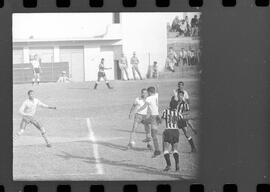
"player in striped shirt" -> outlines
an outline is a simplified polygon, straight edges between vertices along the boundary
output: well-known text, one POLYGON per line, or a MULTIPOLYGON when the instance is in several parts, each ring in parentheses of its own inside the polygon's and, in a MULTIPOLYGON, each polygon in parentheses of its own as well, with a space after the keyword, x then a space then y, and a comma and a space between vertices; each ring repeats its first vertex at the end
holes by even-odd
POLYGON ((104 63, 104 58, 102 58, 100 63, 99 65, 98 78, 95 84, 94 89, 97 89, 97 87, 102 77, 105 81, 106 83, 106 84, 109 89, 113 89, 114 88, 110 85, 105 73, 105 70, 109 69, 113 69, 111 68, 105 68, 104 63))
MULTIPOLYGON (((189 113, 189 105, 184 99, 184 92, 182 91, 178 91, 178 102, 175 103, 178 103, 176 109, 179 116, 179 118, 177 122, 177 125, 180 130, 181 128, 183 132, 189 143, 191 147, 191 152, 196 152, 196 148, 192 138, 190 134, 188 134, 187 129, 188 123, 189 117, 188 119, 189 113)), ((173 101, 175 96, 174 96, 171 101, 171 102, 173 101)))
POLYGON ((45 141, 47 145, 47 147, 51 147, 51 144, 50 144, 46 135, 46 131, 45 130, 41 125, 34 117, 37 107, 41 107, 51 109, 56 109, 56 107, 52 107, 45 104, 36 98, 34 98, 34 92, 33 90, 29 90, 28 93, 28 99, 24 101, 22 105, 19 110, 20 114, 22 115, 22 119, 20 125, 20 129, 18 133, 14 136, 13 140, 15 143, 16 138, 21 135, 22 135, 25 130, 27 125, 31 124, 35 126, 41 133, 41 134, 45 141))
POLYGON ((165 120, 165 129, 163 132, 163 151, 165 160, 167 165, 166 166, 164 170, 165 171, 169 171, 171 168, 170 153, 169 151, 170 145, 172 146, 173 156, 175 160, 175 170, 178 171, 179 171, 179 154, 177 150, 179 141, 179 131, 177 126, 178 118, 178 113, 176 109, 176 106, 171 106, 174 104, 170 103, 170 107, 164 110, 162 114, 162 119, 165 120))
MULTIPOLYGON (((189 96, 188 92, 184 89, 184 82, 180 81, 179 83, 178 81, 178 89, 174 91, 177 91, 175 92, 183 91, 184 93, 184 98, 183 96, 184 101, 186 101, 189 106, 190 102, 189 96)), ((194 134, 197 134, 197 132, 194 128, 192 124, 190 119, 188 119, 187 122, 187 126, 191 129, 194 134)))

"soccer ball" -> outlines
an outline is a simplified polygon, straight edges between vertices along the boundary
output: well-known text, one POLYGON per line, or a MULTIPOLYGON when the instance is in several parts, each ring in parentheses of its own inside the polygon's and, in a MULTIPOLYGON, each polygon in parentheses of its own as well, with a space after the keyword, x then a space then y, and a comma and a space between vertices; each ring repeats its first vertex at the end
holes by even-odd
POLYGON ((130 142, 130 147, 134 147, 135 146, 135 142, 133 141, 130 142))

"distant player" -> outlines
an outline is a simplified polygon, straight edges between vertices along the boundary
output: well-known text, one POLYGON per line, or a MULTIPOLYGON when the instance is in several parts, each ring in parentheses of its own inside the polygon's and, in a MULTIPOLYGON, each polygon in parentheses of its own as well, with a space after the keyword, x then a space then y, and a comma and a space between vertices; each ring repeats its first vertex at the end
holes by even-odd
MULTIPOLYGON (((188 134, 187 129, 188 123, 187 123, 189 119, 188 120, 189 111, 189 107, 188 103, 184 100, 184 93, 183 91, 179 91, 177 97, 178 95, 177 109, 176 109, 177 111, 180 118, 178 119, 177 124, 178 128, 182 130, 189 143, 191 147, 191 152, 196 152, 196 148, 191 135, 188 134)), ((171 102, 171 106, 176 106, 175 99, 172 98, 171 102)), ((174 108, 170 108, 173 110, 175 110, 174 108)))
POLYGON ((129 118, 131 118, 131 114, 134 112, 135 112, 134 121, 132 131, 130 135, 130 139, 129 141, 128 148, 132 148, 133 147, 135 143, 134 139, 136 130, 139 125, 139 124, 143 124, 145 128, 146 135, 146 139, 145 141, 147 144, 147 148, 151 150, 152 150, 152 147, 150 143, 151 139, 151 135, 150 124, 146 122, 147 114, 148 109, 146 108, 138 113, 137 109, 143 106, 148 95, 147 88, 146 90, 145 88, 141 90, 141 96, 136 98, 134 103, 131 108, 129 115, 129 118))
MULTIPOLYGON (((184 88, 184 82, 180 81, 179 83, 178 81, 178 88, 179 89, 175 90, 177 94, 179 91, 183 91, 184 92, 184 96, 183 98, 185 102, 186 100, 187 104, 190 104, 189 94, 188 93, 184 88)), ((190 118, 188 121, 187 119, 187 124, 189 128, 193 131, 194 134, 197 134, 197 132, 194 128, 192 124, 190 118)))
POLYGON ((102 58, 100 63, 99 66, 98 77, 94 87, 94 89, 97 89, 97 87, 102 77, 103 78, 105 80, 106 84, 109 89, 113 89, 114 88, 110 85, 105 73, 105 70, 111 69, 113 68, 105 68, 104 63, 104 58, 102 58))
POLYGON ((147 90, 149 96, 147 97, 144 105, 138 109, 138 113, 142 111, 146 108, 148 107, 150 115, 149 120, 146 121, 150 121, 151 127, 151 134, 153 141, 155 152, 154 150, 153 158, 161 154, 160 147, 159 149, 159 144, 157 136, 158 130, 158 126, 161 122, 161 120, 159 116, 159 110, 158 97, 158 93, 157 88, 153 87, 149 87, 147 90))
POLYGON ((20 129, 13 139, 15 141, 18 136, 22 135, 25 130, 27 125, 31 124, 35 126, 40 132, 46 143, 47 147, 51 147, 51 145, 48 140, 45 130, 41 125, 34 117, 37 107, 41 107, 51 109, 56 109, 56 107, 51 107, 43 103, 39 100, 36 98, 34 98, 34 92, 33 90, 29 90, 28 93, 28 99, 24 101, 22 105, 19 110, 20 114, 22 115, 22 119, 20 125, 20 129))
POLYGON ((162 119, 165 120, 165 129, 163 132, 163 149, 164 157, 166 162, 166 166, 164 170, 165 171, 169 171, 171 168, 170 154, 169 150, 170 146, 172 147, 172 151, 174 159, 175 159, 175 170, 179 172, 179 154, 177 150, 178 149, 179 137, 179 130, 177 126, 177 122, 179 117, 177 110, 177 103, 170 102, 170 107, 164 110, 162 114, 162 119))
POLYGON ((40 65, 41 61, 40 57, 39 59, 37 54, 35 54, 33 59, 30 60, 31 64, 32 64, 33 74, 34 76, 32 80, 32 85, 36 84, 35 83, 36 81, 39 86, 40 80, 41 67, 40 65))

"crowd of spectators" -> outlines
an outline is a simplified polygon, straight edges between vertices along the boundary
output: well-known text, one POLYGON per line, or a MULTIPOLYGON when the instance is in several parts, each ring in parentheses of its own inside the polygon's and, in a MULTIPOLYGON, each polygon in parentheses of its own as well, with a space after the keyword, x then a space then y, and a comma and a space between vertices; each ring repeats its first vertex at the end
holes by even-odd
POLYGON ((166 61, 166 69, 172 72, 176 71, 175 70, 175 66, 190 66, 197 65, 200 63, 201 53, 200 48, 197 48, 197 49, 189 47, 188 49, 186 48, 181 48, 181 50, 177 52, 172 48, 174 47, 170 47, 168 53, 166 61))
POLYGON ((168 30, 171 32, 178 32, 177 37, 181 36, 190 37, 197 37, 201 34, 200 33, 201 17, 199 17, 196 15, 194 15, 194 16, 190 21, 187 15, 183 19, 179 19, 179 16, 176 16, 172 22, 172 25, 168 24, 168 30))

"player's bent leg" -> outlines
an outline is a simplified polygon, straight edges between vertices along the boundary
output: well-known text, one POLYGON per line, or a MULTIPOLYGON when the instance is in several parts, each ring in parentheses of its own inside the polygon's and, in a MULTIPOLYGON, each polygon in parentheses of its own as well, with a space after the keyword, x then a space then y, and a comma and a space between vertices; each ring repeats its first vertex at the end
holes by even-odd
POLYGON ((136 69, 136 70, 141 80, 142 80, 142 77, 140 72, 137 66, 136 69))
POLYGON ((135 68, 133 66, 132 68, 132 72, 134 80, 136 80, 135 68))
POLYGON ((164 142, 164 152, 163 152, 164 154, 164 158, 166 162, 166 166, 164 170, 165 171, 169 171, 171 168, 171 163, 170 159, 169 148, 170 144, 168 142, 164 142))
POLYGON ((40 75, 41 74, 37 73, 37 82, 39 86, 40 80, 40 75))
POLYGON ((109 83, 109 81, 105 75, 104 77, 103 77, 105 81, 107 86, 109 89, 113 89, 113 88, 109 83))
POLYGON ((187 124, 190 129, 191 129, 194 134, 197 134, 197 132, 194 128, 190 119, 189 121, 188 119, 187 124))
POLYGON ((153 157, 155 157, 161 154, 159 147, 159 144, 157 136, 158 130, 158 129, 157 125, 153 124, 152 123, 151 130, 151 135, 153 140, 154 148, 155 149, 153 157))
POLYGON ((137 115, 137 113, 134 118, 134 121, 131 133, 130 132, 130 137, 129 141, 128 148, 130 148, 134 147, 135 143, 136 130, 138 126, 137 117, 138 119, 137 115))
POLYGON ((43 128, 39 122, 34 120, 33 122, 32 122, 35 127, 39 130, 40 130, 42 136, 45 142, 47 147, 51 147, 51 144, 49 143, 45 129, 43 128))
POLYGON ((146 134, 146 139, 142 141, 145 141, 147 143, 147 147, 151 152, 153 149, 153 148, 151 144, 150 145, 151 137, 151 129, 149 125, 150 124, 144 124, 144 126, 146 134))
POLYGON ((197 151, 194 143, 193 140, 192 136, 187 133, 187 127, 183 127, 185 128, 182 128, 183 132, 189 143, 191 147, 191 152, 196 152, 197 151))

